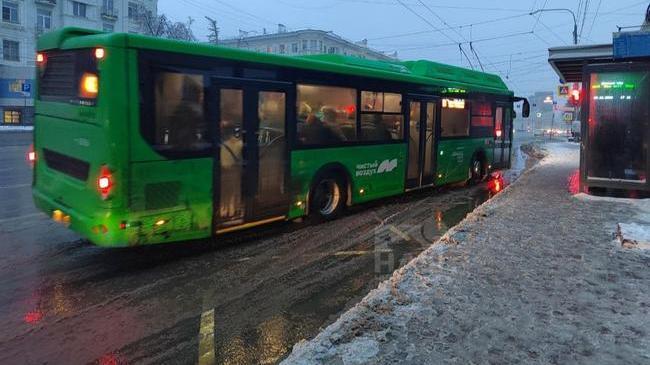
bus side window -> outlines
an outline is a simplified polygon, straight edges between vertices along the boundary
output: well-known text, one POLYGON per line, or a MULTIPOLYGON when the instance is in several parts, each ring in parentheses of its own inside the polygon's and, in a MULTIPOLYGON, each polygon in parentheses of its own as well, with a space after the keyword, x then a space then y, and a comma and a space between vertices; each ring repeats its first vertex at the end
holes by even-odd
POLYGON ((458 137, 469 136, 469 129, 470 119, 466 101, 463 99, 443 99, 442 102, 441 125, 441 137, 458 137))
POLYGON ((402 94, 368 91, 361 91, 361 125, 360 138, 365 141, 369 141, 386 142, 394 140, 400 141, 403 137, 402 94))
POLYGON ((492 102, 473 100, 471 103, 471 131, 472 137, 492 137, 494 133, 494 120, 492 102))
POLYGON ((356 90, 348 88, 314 85, 297 85, 297 101, 298 143, 304 145, 337 145, 343 142, 357 140, 356 125, 356 90))
POLYGON ((203 75, 173 72, 157 72, 155 76, 154 95, 154 140, 150 141, 155 149, 159 151, 188 152, 204 151, 211 147, 211 139, 208 132, 208 126, 205 119, 204 102, 204 88, 203 75))

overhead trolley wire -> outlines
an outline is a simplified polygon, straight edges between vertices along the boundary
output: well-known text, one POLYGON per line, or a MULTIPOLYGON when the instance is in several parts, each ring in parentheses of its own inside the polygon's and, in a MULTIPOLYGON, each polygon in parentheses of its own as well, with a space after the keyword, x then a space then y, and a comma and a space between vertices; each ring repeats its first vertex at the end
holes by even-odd
POLYGON ((428 30, 416 31, 391 35, 381 36, 380 37, 368 38, 368 41, 372 41, 405 37, 414 35, 425 34, 436 32, 441 32, 444 30, 461 29, 480 25, 493 23, 501 21, 506 20, 529 16, 529 13, 523 13, 521 14, 515 15, 477 22, 443 28, 441 28, 438 30, 428 30))
MULTIPOLYGON (((439 31, 446 37, 452 41, 454 45, 458 43, 452 38, 442 31, 427 19, 412 9, 401 0, 397 0, 398 4, 399 3, 410 12, 415 15, 434 29, 434 30, 439 31)), ((459 47, 462 54, 464 54, 471 66, 471 62, 463 50, 461 44, 459 44, 459 47)))

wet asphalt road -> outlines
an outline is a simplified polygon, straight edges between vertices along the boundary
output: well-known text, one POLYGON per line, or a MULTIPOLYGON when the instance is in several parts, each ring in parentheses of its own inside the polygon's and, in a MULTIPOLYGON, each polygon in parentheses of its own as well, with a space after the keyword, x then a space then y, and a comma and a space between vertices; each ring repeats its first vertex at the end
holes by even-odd
POLYGON ((399 267, 407 262, 490 196, 485 186, 448 188, 440 191, 428 190, 357 207, 337 221, 318 224, 286 222, 216 239, 161 246, 109 250, 95 247, 35 210, 30 195, 31 171, 24 158, 31 136, 27 133, 0 133, 0 329, 0 364, 99 364, 222 363, 226 364, 275 363, 284 357, 297 341, 312 337, 399 267))

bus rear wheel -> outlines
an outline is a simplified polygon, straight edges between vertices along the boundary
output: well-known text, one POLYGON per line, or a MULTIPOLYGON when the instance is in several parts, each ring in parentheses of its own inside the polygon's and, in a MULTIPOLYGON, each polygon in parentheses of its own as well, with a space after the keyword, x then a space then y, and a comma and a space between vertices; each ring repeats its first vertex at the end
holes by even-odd
POLYGON ((486 174, 485 166, 483 162, 480 158, 476 157, 473 160, 469 169, 469 184, 472 185, 477 183, 481 181, 485 178, 486 174))
POLYGON ((325 220, 330 220, 336 218, 341 214, 345 207, 347 199, 347 191, 344 180, 334 175, 330 175, 319 179, 313 187, 310 202, 310 215, 318 217, 325 220))

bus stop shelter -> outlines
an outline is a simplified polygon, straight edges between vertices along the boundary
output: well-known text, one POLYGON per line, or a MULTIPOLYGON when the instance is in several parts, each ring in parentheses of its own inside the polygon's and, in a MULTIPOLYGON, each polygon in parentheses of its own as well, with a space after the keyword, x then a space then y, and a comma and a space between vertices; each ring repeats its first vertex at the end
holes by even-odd
MULTIPOLYGON (((624 42, 619 41, 620 34, 615 34, 613 44, 559 47, 549 49, 549 62, 560 78, 561 82, 574 82, 582 84, 581 103, 581 134, 580 181, 581 191, 587 192, 599 189, 641 191, 650 191, 650 185, 647 178, 650 168, 647 157, 647 147, 650 140, 648 124, 650 120, 650 47, 646 55, 642 52, 633 52, 629 39, 624 42)), ((641 39, 650 45, 650 33, 633 32, 641 35, 641 39)))

